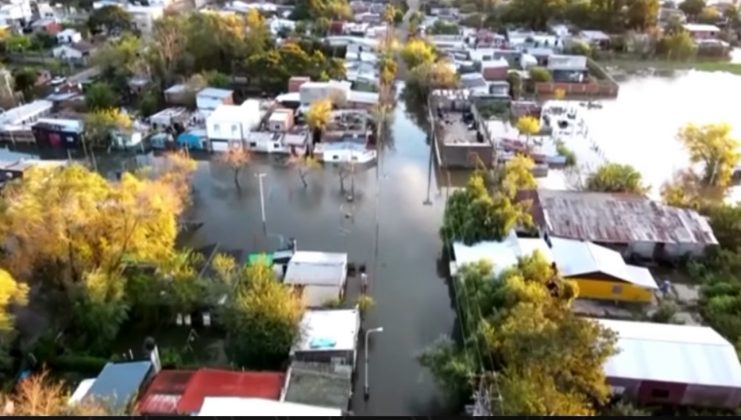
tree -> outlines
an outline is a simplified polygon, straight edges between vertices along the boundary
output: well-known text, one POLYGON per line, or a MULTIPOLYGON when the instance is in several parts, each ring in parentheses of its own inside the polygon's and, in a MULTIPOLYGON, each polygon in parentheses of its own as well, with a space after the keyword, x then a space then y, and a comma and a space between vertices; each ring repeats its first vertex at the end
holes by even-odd
POLYGON ((509 71, 507 78, 510 88, 510 96, 515 100, 519 99, 522 93, 523 84, 522 79, 519 72, 515 71, 509 71))
POLYGON ((322 134, 331 121, 333 104, 331 98, 327 97, 313 102, 310 106, 306 113, 306 121, 309 127, 312 131, 313 138, 312 144, 321 141, 322 134))
POLYGON ((420 103, 425 103, 430 92, 437 89, 454 89, 458 84, 459 79, 454 67, 445 61, 439 61, 434 63, 426 63, 418 66, 411 71, 407 79, 406 89, 416 98, 415 102, 420 103))
POLYGON ((697 19, 700 22, 708 24, 716 24, 722 18, 722 14, 718 10, 717 8, 713 7, 706 7, 702 9, 702 10, 697 19))
POLYGON ((322 166, 315 157, 307 154, 300 156, 292 156, 289 160, 289 164, 296 168, 298 174, 304 188, 308 188, 308 183, 306 178, 309 172, 322 166))
POLYGON ((661 7, 659 0, 635 0, 628 3, 627 18, 627 27, 630 29, 635 29, 640 31, 644 31, 655 26, 658 21, 659 12, 661 7))
POLYGON ((96 49, 91 59, 91 63, 101 69, 102 76, 106 80, 118 91, 122 91, 128 87, 127 84, 129 77, 138 73, 149 75, 148 66, 141 53, 143 46, 141 40, 135 36, 130 34, 126 34, 115 41, 109 41, 96 49))
POLYGON ((11 35, 5 42, 6 47, 9 51, 17 53, 22 53, 30 49, 32 44, 31 38, 27 36, 21 35, 11 35))
POLYGON ((693 39, 687 31, 682 30, 662 37, 656 47, 657 53, 662 53, 666 55, 667 59, 686 60, 692 57, 696 53, 697 49, 693 39))
POLYGON ((428 28, 427 32, 432 35, 456 35, 460 34, 460 29, 458 25, 454 23, 450 23, 440 20, 436 20, 430 28, 428 28))
POLYGON ((453 341, 446 337, 441 337, 417 357, 419 364, 429 370, 440 389, 444 390, 454 404, 459 405, 470 398, 472 388, 470 383, 477 373, 476 362, 469 352, 465 352, 458 349, 453 341))
POLYGON ((132 23, 131 16, 127 11, 117 5, 107 5, 93 10, 88 20, 88 26, 92 32, 97 32, 103 30, 109 33, 121 33, 130 29, 133 27, 132 23))
POLYGON ((530 68, 529 73, 531 79, 536 83, 541 82, 549 82, 553 79, 550 73, 546 68, 538 66, 530 68))
POLYGON ((110 85, 104 82, 96 82, 90 86, 85 94, 85 101, 88 109, 94 111, 104 109, 111 109, 118 105, 118 97, 110 85))
POLYGON ((13 73, 13 80, 15 88, 27 95, 36 84, 38 79, 37 71, 31 68, 26 67, 19 69, 13 73))
POLYGON ((687 16, 689 20, 693 20, 697 18, 706 6, 705 0, 685 0, 679 4, 679 9, 683 11, 687 16))
POLYGON ((590 191, 616 193, 624 193, 643 194, 647 192, 648 188, 643 185, 641 174, 629 165, 614 163, 608 163, 601 166, 592 174, 587 178, 586 185, 586 189, 590 191))
POLYGON ((574 41, 570 41, 566 51, 570 54, 586 56, 588 57, 592 54, 592 50, 589 44, 585 42, 577 40, 572 40, 574 41))
POLYGON ((10 305, 16 304, 21 305, 27 303, 27 297, 28 289, 26 285, 21 283, 17 283, 10 273, 0 268, 0 334, 6 334, 12 330, 14 318, 10 311, 10 305))
POLYGON ((86 115, 84 123, 85 128, 84 135, 85 136, 84 143, 90 146, 107 146, 107 142, 111 131, 119 129, 127 129, 131 127, 132 122, 129 116, 118 109, 98 109, 86 115))
POLYGON ((626 4, 626 0, 590 0, 590 13, 592 17, 593 23, 610 32, 622 30, 625 24, 625 19, 624 8, 626 4))
POLYGON ((241 188, 239 181, 239 174, 244 167, 251 161, 251 154, 241 145, 231 147, 225 152, 219 156, 219 160, 231 168, 233 172, 235 185, 239 191, 241 188))
POLYGON ((522 189, 533 189, 538 185, 532 174, 534 163, 531 158, 522 154, 516 154, 513 158, 507 161, 504 166, 503 170, 498 176, 499 178, 500 190, 504 192, 509 199, 514 199, 518 191, 522 189))
POLYGON ((739 141, 731 137, 731 125, 723 124, 708 124, 700 126, 689 124, 680 130, 678 136, 680 140, 689 153, 690 161, 694 164, 703 164, 702 182, 706 185, 725 188, 729 185, 734 169, 741 159, 741 155, 738 151, 739 141))
POLYGON ((413 38, 405 44, 400 53, 402 59, 410 71, 421 65, 434 63, 435 57, 435 53, 432 46, 423 40, 418 38, 413 38))
POLYGON ((737 204, 733 205, 721 205, 713 206, 709 212, 709 221, 718 242, 723 248, 737 251, 741 250, 741 205, 737 204))
POLYGON ((519 118, 516 124, 516 127, 520 134, 524 134, 526 136, 527 146, 529 149, 531 140, 531 136, 540 133, 540 124, 538 119, 534 117, 525 115, 519 118))
POLYGON ((175 79, 176 69, 186 50, 188 40, 183 30, 184 24, 183 19, 177 16, 167 15, 155 21, 152 36, 152 43, 157 47, 148 49, 148 61, 154 75, 158 78, 163 89, 172 83, 175 79))
POLYGON ((228 304, 223 317, 229 333, 227 344, 227 350, 234 362, 241 367, 267 369, 276 368, 286 359, 290 349, 299 335, 299 323, 303 314, 303 309, 300 298, 288 287, 277 280, 271 266, 261 261, 248 267, 235 292, 234 297, 228 304))
POLYGON ((532 29, 546 29, 548 21, 564 14, 567 2, 563 0, 512 0, 509 4, 504 16, 505 20, 513 22, 525 24, 532 29))

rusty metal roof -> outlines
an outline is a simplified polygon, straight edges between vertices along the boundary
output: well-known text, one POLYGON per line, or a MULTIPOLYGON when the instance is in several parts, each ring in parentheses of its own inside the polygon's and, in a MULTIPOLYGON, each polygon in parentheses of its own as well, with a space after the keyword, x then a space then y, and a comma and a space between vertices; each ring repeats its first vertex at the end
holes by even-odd
POLYGON ((663 204, 638 195, 571 191, 537 190, 520 192, 519 199, 532 200, 531 212, 536 223, 547 228, 551 235, 559 237, 588 240, 596 242, 622 244, 641 242, 676 244, 718 244, 708 221, 695 211, 667 206, 663 204))

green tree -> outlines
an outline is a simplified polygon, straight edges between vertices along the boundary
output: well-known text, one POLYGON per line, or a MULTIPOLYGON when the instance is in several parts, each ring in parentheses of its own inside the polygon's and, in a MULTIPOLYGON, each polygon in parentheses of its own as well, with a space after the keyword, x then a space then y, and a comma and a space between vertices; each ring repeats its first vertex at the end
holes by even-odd
POLYGON ((116 91, 120 92, 128 88, 128 79, 135 74, 140 73, 146 74, 145 68, 147 67, 141 51, 143 47, 141 40, 135 36, 130 34, 126 34, 118 39, 109 41, 96 49, 91 59, 92 64, 99 67, 101 71, 102 78, 108 82, 116 91))
POLYGON ((460 28, 457 24, 453 23, 449 23, 445 21, 441 20, 436 20, 430 28, 428 28, 427 33, 434 35, 456 35, 460 34, 460 28))
POLYGON ((514 99, 519 99, 522 93, 523 85, 522 78, 519 72, 515 71, 509 71, 507 78, 510 88, 511 97, 514 99))
POLYGON ((737 204, 735 205, 719 205, 712 208, 709 213, 710 218, 709 221, 717 240, 722 247, 726 249, 737 251, 741 250, 741 206, 737 204))
POLYGON ((433 47, 422 39, 417 38, 413 38, 405 44, 400 53, 401 57, 408 69, 412 70, 421 65, 434 63, 435 57, 435 53, 433 47))
POLYGON ((262 262, 249 266, 245 272, 245 278, 240 281, 232 301, 228 303, 223 317, 229 333, 227 344, 227 350, 231 358, 238 366, 263 369, 278 368, 286 359, 290 349, 299 335, 299 325, 303 312, 300 298, 292 292, 289 287, 279 282, 270 266, 262 262))
POLYGON ((689 124, 679 131, 678 138, 687 150, 692 164, 703 164, 702 182, 706 185, 726 188, 729 185, 733 172, 741 157, 738 151, 739 141, 731 136, 731 125, 722 123, 720 124, 708 124, 700 126, 689 124))
POLYGON ((6 47, 9 51, 17 53, 22 53, 30 49, 32 45, 31 37, 20 35, 11 35, 5 42, 6 47))
POLYGON ((722 14, 718 10, 717 8, 713 7, 705 7, 702 11, 697 18, 698 22, 709 24, 715 24, 719 22, 722 18, 722 14))
POLYGON ((591 0, 590 5, 591 13, 594 23, 605 30, 611 32, 622 30, 625 25, 625 21, 626 17, 624 12, 624 8, 626 4, 626 0, 591 0))
POLYGON ((705 0, 683 0, 679 5, 679 9, 683 11, 687 16, 689 20, 693 20, 697 18, 701 13, 706 6, 705 0))
POLYGON ((85 100, 87 108, 93 111, 113 108, 118 105, 118 98, 112 87, 108 84, 104 82, 96 82, 89 87, 85 93, 85 100))
POLYGON ((36 85, 38 77, 37 71, 31 68, 26 67, 19 69, 13 73, 14 87, 24 93, 24 95, 29 95, 31 91, 36 85))
POLYGON ((546 68, 538 66, 534 67, 530 68, 529 73, 531 79, 535 82, 549 82, 553 79, 550 73, 546 68))
POLYGON ((634 168, 628 164, 608 163, 602 165, 586 179, 586 189, 590 191, 617 193, 626 193, 643 194, 647 192, 648 188, 643 185, 641 174, 634 168))
POLYGON ((98 146, 107 147, 110 135, 113 130, 121 130, 130 128, 132 124, 131 118, 126 114, 115 108, 99 109, 89 113, 85 117, 84 125, 85 127, 84 134, 85 138, 84 141, 87 146, 98 146))
POLYGON ((686 60, 694 56, 697 50, 696 46, 693 39, 687 31, 682 30, 662 37, 656 47, 657 53, 665 54, 667 59, 682 60, 686 60))
POLYGON ((93 10, 88 19, 88 26, 92 32, 98 32, 102 30, 108 33, 119 33, 130 30, 133 27, 132 22, 131 15, 121 7, 117 5, 107 5, 93 10))
POLYGON ((447 396, 451 399, 454 404, 459 405, 470 398, 472 388, 470 384, 477 373, 476 363, 470 352, 465 352, 456 347, 455 343, 447 337, 441 337, 417 357, 419 364, 429 370, 440 388, 446 391, 447 396))
POLYGON ((654 27, 657 24, 660 7, 660 0, 635 0, 628 3, 627 16, 627 27, 630 29, 635 29, 641 31, 654 27))
POLYGON ((525 24, 532 29, 546 29, 548 22, 552 19, 562 16, 566 9, 567 2, 564 0, 512 0, 509 4, 508 9, 505 14, 505 19, 509 21, 525 24))
POLYGON ((567 53, 575 55, 581 55, 589 57, 592 52, 590 45, 585 42, 577 40, 574 40, 569 43, 567 47, 567 53))

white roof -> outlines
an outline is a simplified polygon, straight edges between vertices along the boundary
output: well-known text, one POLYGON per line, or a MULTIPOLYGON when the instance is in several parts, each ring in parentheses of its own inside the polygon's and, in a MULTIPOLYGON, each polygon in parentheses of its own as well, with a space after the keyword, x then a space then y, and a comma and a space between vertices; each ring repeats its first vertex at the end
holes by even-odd
POLYGON ((208 115, 207 119, 210 121, 231 121, 236 122, 243 121, 249 113, 247 110, 239 105, 224 104, 220 104, 208 115))
POLYGON ((186 91, 187 87, 183 84, 176 84, 171 86, 165 90, 165 93, 178 93, 186 91))
POLYGON ((370 104, 374 104, 378 103, 379 99, 378 93, 351 90, 348 99, 350 102, 354 102, 370 104))
POLYGON ((223 99, 224 98, 230 97, 234 94, 232 90, 207 87, 198 92, 197 96, 203 97, 223 99))
POLYGON ((493 271, 495 276, 499 275, 504 271, 517 264, 519 258, 531 255, 535 250, 539 250, 548 261, 552 261, 553 257, 547 244, 541 238, 517 238, 513 230, 505 240, 500 242, 494 241, 486 241, 475 244, 469 246, 459 242, 453 244, 455 256, 455 262, 457 267, 467 264, 474 263, 484 260, 489 261, 493 266, 493 271))
POLYGON ((51 101, 41 100, 37 100, 30 103, 19 106, 8 110, 4 113, 0 114, 0 123, 7 124, 16 124, 25 119, 47 111, 53 107, 53 103, 51 101))
POLYGON ((85 379, 81 381, 73 393, 68 400, 68 404, 72 404, 80 402, 85 396, 92 387, 96 380, 96 378, 88 378, 90 379, 85 379))
POLYGON ((552 245, 551 250, 558 267, 560 273, 567 277, 596 273, 602 273, 630 283, 649 288, 656 289, 657 285, 646 268, 627 265, 619 252, 587 241, 550 237, 552 245))
POLYGON ((701 385, 741 388, 741 367, 733 345, 711 328, 707 327, 596 319, 600 324, 615 331, 618 336, 617 346, 619 353, 609 358, 605 366, 606 376, 613 378, 624 378, 701 385))
POLYGON ((346 253, 333 253, 302 251, 297 251, 291 258, 288 265, 284 281, 286 284, 299 285, 318 285, 342 287, 345 282, 347 274, 347 265, 348 257, 346 253))
POLYGON ((607 34, 602 31, 596 30, 584 30, 579 33, 582 37, 584 37, 594 41, 609 40, 610 38, 607 34))
POLYGON ((293 111, 289 110, 276 110, 271 113, 268 119, 269 122, 284 122, 289 120, 293 113, 293 111))
POLYGON ((721 30, 717 26, 708 24, 697 24, 691 23, 689 24, 684 24, 683 26, 687 31, 694 32, 706 32, 704 31, 711 32, 718 32, 721 30))
POLYGON ((301 331, 300 338, 291 350, 292 354, 298 351, 309 351, 313 352, 345 350, 352 350, 356 349, 359 326, 359 313, 357 309, 343 309, 341 310, 307 310, 304 314, 300 324, 301 331))
POLYGON ((63 127, 68 130, 75 131, 81 131, 84 126, 84 122, 81 120, 70 119, 48 118, 41 118, 37 120, 37 123, 44 123, 63 127))
POLYGON ((243 416, 268 417, 300 417, 304 416, 313 417, 319 417, 342 416, 342 410, 333 408, 327 408, 303 404, 257 398, 223 397, 206 397, 197 416, 216 416, 220 417, 243 416))
POLYGON ((277 102, 300 102, 300 93, 298 92, 290 92, 288 93, 280 94, 275 98, 277 102))

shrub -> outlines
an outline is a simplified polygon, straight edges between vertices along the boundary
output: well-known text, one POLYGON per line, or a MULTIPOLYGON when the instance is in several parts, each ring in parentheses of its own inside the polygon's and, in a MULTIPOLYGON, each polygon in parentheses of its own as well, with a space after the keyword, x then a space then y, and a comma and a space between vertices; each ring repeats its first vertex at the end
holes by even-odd
POLYGON ((565 145, 563 142, 558 142, 556 145, 557 153, 561 156, 565 157, 566 159, 565 165, 568 167, 576 166, 576 156, 574 152, 567 147, 565 145))
POLYGON ((99 373, 109 360, 106 358, 76 354, 68 354, 56 357, 49 361, 49 366, 55 370, 85 373, 99 373))
POLYGON ((553 79, 550 73, 546 68, 538 66, 530 68, 529 72, 530 78, 535 82, 549 82, 553 79))
POLYGON ((678 311, 678 305, 672 300, 662 300, 656 312, 652 315, 651 319, 653 322, 664 323, 671 323, 674 316, 678 311))

